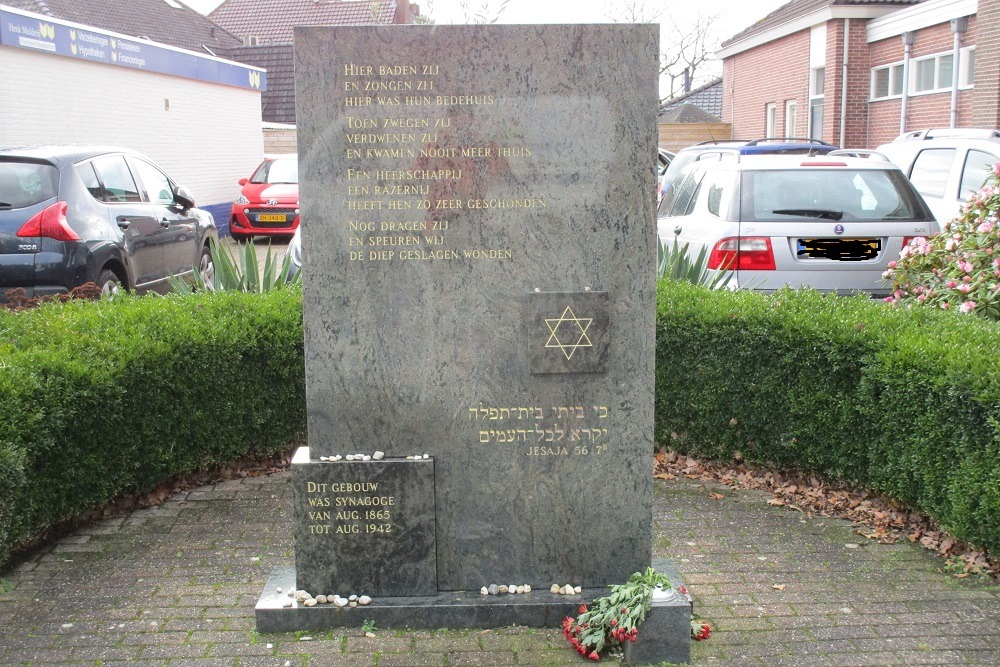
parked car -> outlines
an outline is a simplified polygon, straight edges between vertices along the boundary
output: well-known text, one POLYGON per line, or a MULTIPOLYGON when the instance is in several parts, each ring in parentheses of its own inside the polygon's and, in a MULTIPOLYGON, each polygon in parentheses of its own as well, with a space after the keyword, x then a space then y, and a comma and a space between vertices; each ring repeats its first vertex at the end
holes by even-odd
POLYGON ((993 165, 1000 161, 1000 129, 947 128, 921 130, 902 134, 890 143, 881 145, 876 149, 900 167, 924 198, 939 222, 943 223, 957 216, 970 196, 981 188, 993 165))
POLYGON ((837 149, 837 147, 816 139, 800 138, 765 138, 752 140, 730 140, 704 141, 680 150, 661 174, 658 197, 658 203, 666 193, 670 185, 687 165, 697 161, 710 160, 734 159, 741 155, 780 154, 803 155, 821 155, 837 149))
POLYGON ((286 260, 290 263, 289 279, 293 278, 298 274, 302 267, 301 229, 299 226, 296 230, 286 249, 285 256, 286 260))
POLYGON ((675 153, 658 147, 657 174, 659 179, 664 174, 675 156, 675 153))
POLYGON ((299 195, 297 161, 297 155, 276 155, 265 158, 249 178, 241 178, 238 182, 242 189, 232 207, 230 222, 230 232, 235 240, 247 241, 259 235, 292 237, 299 224, 299 195))
POLYGON ((729 270, 728 287, 772 291, 785 286, 811 286, 825 292, 862 292, 874 295, 887 295, 890 288, 881 276, 911 237, 934 235, 940 230, 929 208, 898 167, 887 161, 873 158, 849 157, 836 151, 822 157, 796 156, 743 156, 735 152, 731 160, 695 162, 684 171, 659 209, 658 232, 661 241, 672 247, 675 239, 696 256, 704 248, 708 258, 708 268, 715 274, 729 270))
POLYGON ((106 295, 121 287, 139 292, 170 290, 170 276, 191 276, 195 266, 206 276, 214 270, 208 241, 218 235, 212 214, 196 208, 193 196, 144 155, 122 148, 74 146, 38 146, 29 148, 0 148, 0 301, 12 288, 23 288, 29 298, 62 293, 88 282, 95 282, 106 295))

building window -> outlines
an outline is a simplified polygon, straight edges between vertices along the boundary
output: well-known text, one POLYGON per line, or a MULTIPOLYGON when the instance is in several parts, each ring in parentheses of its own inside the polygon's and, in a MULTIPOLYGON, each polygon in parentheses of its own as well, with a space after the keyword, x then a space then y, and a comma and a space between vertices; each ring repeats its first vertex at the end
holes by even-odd
POLYGON ((953 77, 953 62, 954 56, 952 52, 912 60, 913 74, 910 93, 917 94, 947 91, 951 89, 953 77))
POLYGON ((785 101, 785 137, 796 137, 796 118, 797 106, 796 101, 792 100, 785 101))
POLYGON ((768 103, 765 108, 765 137, 770 138, 775 136, 776 124, 776 103, 768 103))
POLYGON ((875 100, 901 96, 903 91, 903 65, 902 62, 873 68, 871 74, 871 88, 870 99, 875 100))
POLYGON ((812 69, 810 80, 809 132, 809 137, 813 139, 822 140, 823 130, 824 95, 825 77, 825 67, 821 67, 812 69))

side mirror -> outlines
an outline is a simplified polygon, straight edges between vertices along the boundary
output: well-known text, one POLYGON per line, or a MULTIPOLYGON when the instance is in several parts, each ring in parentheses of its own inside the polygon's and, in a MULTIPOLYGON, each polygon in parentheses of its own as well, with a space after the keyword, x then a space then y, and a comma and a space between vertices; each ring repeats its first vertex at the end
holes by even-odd
POLYGON ((195 207, 195 202, 193 196, 186 187, 178 185, 174 189, 174 201, 184 209, 187 209, 195 207))
POLYGON ((243 177, 238 180, 238 183, 241 187, 245 185, 249 182, 247 178, 243 177))

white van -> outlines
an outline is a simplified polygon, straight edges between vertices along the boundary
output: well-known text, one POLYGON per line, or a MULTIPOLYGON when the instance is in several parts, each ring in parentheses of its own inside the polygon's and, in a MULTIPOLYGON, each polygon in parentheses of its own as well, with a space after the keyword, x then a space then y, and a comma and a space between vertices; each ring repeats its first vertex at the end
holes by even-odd
POLYGON ((946 128, 921 130, 902 134, 890 143, 879 146, 876 150, 886 156, 904 172, 924 198, 939 222, 943 223, 959 215, 969 196, 979 190, 995 164, 1000 161, 1000 129, 946 128))

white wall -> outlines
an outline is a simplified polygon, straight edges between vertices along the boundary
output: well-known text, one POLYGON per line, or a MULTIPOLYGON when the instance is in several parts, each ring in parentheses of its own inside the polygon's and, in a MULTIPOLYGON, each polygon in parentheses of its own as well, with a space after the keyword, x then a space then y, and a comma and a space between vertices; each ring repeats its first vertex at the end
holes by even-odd
MULTIPOLYGON (((121 146, 141 151, 163 167, 176 181, 190 189, 200 207, 232 202, 239 190, 237 179, 248 175, 263 157, 260 92, 13 48, 0 46, 0 146, 48 143, 85 143, 121 146)), ((227 222, 216 215, 218 224, 227 222)))

